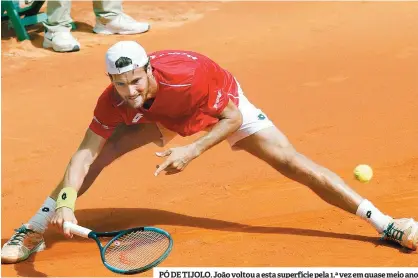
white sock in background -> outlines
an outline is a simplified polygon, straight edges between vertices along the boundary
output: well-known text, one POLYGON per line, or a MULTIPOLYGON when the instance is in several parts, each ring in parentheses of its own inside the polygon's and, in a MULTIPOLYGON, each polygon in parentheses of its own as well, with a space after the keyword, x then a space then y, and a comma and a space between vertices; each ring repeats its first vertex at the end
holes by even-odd
POLYGON ((55 200, 49 197, 48 197, 42 206, 34 216, 30 219, 28 223, 33 226, 34 230, 37 232, 44 233, 49 223, 49 222, 54 215, 55 214, 56 202, 55 200))
POLYGON ((392 220, 391 216, 385 215, 379 210, 369 201, 365 199, 364 199, 359 206, 357 210, 356 215, 362 218, 368 222, 373 225, 373 226, 378 232, 380 234, 384 231, 392 220))

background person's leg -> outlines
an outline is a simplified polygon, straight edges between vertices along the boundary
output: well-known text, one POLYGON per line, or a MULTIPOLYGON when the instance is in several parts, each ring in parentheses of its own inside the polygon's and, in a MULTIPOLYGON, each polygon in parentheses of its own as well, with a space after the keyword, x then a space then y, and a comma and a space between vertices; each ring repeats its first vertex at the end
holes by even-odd
POLYGON ((134 19, 123 12, 122 1, 119 0, 115 1, 104 0, 100 1, 93 1, 93 9, 96 16, 96 24, 93 30, 95 33, 107 35, 114 34, 136 34, 146 32, 149 30, 150 26, 147 22, 139 22, 134 19))
POLYGON ((51 48, 55 51, 60 52, 68 52, 77 51, 80 49, 80 45, 76 39, 72 36, 71 31, 71 25, 72 21, 71 14, 71 8, 72 2, 67 0, 48 0, 47 3, 47 21, 43 23, 46 29, 45 34, 43 45, 44 48, 51 48))
POLYGON ((93 5, 93 10, 95 14, 97 20, 101 22, 102 24, 106 24, 116 18, 116 16, 123 13, 122 2, 121 0, 117 0, 113 1, 92 1, 93 5))
POLYGON ((71 29, 72 18, 71 17, 71 10, 72 2, 67 0, 48 0, 47 3, 47 21, 43 25, 50 30, 56 32, 61 31, 65 31, 69 32, 71 29))

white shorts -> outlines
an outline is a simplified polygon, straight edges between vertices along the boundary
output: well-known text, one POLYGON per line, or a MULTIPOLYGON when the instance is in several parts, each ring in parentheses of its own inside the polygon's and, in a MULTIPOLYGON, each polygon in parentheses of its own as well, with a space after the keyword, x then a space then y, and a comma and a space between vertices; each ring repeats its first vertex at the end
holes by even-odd
POLYGON ((243 118, 243 122, 241 126, 237 131, 230 135, 227 140, 232 148, 238 141, 239 141, 257 132, 275 125, 269 119, 266 114, 256 107, 247 99, 242 90, 239 83, 237 82, 238 87, 239 101, 239 105, 238 107, 242 114, 243 118))
MULTIPOLYGON (((237 81, 238 89, 239 103, 238 107, 241 112, 243 116, 243 122, 240 128, 226 139, 232 148, 239 141, 257 132, 275 125, 268 118, 266 114, 256 107, 247 99, 242 90, 239 83, 237 81)), ((175 137, 177 134, 165 128, 161 125, 157 124, 160 130, 161 134, 161 143, 156 145, 164 146, 175 137)))

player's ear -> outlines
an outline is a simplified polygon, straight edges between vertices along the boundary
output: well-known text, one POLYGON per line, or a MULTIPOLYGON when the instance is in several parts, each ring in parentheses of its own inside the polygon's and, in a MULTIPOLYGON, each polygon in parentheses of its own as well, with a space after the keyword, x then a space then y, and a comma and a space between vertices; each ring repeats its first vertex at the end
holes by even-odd
POLYGON ((147 75, 152 75, 152 69, 150 61, 149 60, 146 66, 146 69, 147 75))
POLYGON ((107 73, 106 75, 108 76, 111 82, 113 82, 113 79, 111 74, 107 73))

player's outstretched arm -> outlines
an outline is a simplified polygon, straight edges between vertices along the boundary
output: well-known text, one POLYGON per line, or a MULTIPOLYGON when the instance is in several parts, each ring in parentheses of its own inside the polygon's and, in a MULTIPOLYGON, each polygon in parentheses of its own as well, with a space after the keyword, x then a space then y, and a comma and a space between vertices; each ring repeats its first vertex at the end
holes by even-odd
MULTIPOLYGON (((99 154, 104 145, 107 140, 88 129, 79 147, 72 157, 67 167, 63 178, 59 184, 49 196, 57 202, 55 214, 51 221, 51 224, 56 225, 61 231, 63 228, 63 222, 68 221, 77 224, 77 221, 74 215, 75 203, 78 191, 79 191, 84 179, 88 172, 89 168, 99 154)), ((63 231, 66 236, 71 237, 70 231, 63 231)))
POLYGON ((204 152, 226 139, 229 135, 235 132, 242 125, 242 114, 233 102, 229 100, 228 104, 218 116, 219 120, 208 133, 201 137, 191 144, 186 146, 168 149, 168 150, 158 153, 157 156, 162 157, 168 157, 163 163, 159 165, 154 175, 157 176, 160 172, 165 171, 169 174, 177 173, 184 170, 189 163, 204 152))
POLYGON ((213 126, 213 128, 208 133, 201 137, 193 143, 199 154, 200 154, 213 147, 219 143, 223 141, 230 135, 239 129, 242 124, 243 119, 240 111, 236 105, 230 100, 227 105, 218 117, 219 118, 219 122, 213 126))

